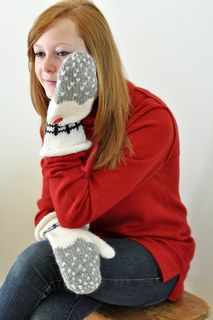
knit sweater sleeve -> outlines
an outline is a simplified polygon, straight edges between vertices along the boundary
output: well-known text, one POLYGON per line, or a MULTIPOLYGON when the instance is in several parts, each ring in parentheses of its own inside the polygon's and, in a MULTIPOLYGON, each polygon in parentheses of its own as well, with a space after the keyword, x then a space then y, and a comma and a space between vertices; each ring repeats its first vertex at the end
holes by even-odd
POLYGON ((63 156, 44 158, 44 173, 49 179, 49 189, 52 201, 60 223, 63 227, 72 228, 78 228, 94 221, 133 192, 140 185, 144 183, 161 168, 170 156, 175 137, 175 128, 172 116, 165 107, 153 107, 146 112, 133 115, 127 127, 127 131, 135 152, 135 156, 130 156, 126 153, 126 163, 118 166, 115 170, 103 169, 88 172, 87 166, 83 164, 82 158, 84 155, 84 151, 74 154, 63 156))

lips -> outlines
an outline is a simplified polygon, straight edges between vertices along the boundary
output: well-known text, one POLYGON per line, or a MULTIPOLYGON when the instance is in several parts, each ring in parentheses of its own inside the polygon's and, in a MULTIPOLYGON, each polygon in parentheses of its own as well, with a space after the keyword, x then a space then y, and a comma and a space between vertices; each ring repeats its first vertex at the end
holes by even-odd
POLYGON ((55 85, 56 83, 56 81, 52 80, 44 80, 44 82, 48 85, 55 85))

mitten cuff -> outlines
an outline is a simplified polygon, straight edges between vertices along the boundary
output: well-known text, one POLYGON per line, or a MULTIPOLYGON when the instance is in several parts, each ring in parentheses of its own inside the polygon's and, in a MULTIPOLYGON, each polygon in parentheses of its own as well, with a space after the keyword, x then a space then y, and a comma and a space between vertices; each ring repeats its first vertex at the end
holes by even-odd
MULTIPOLYGON (((59 224, 58 219, 55 211, 54 211, 52 212, 51 212, 42 218, 38 224, 37 224, 35 229, 34 234, 36 240, 39 241, 46 239, 46 237, 45 235, 50 229, 54 224, 59 224)), ((80 232, 82 231, 80 230, 89 230, 89 224, 86 225, 80 229, 73 229, 71 230, 76 230, 80 232)), ((68 228, 67 230, 69 230, 68 228)))
POLYGON ((40 157, 42 158, 49 157, 53 157, 67 155, 77 153, 86 150, 90 148, 92 144, 91 141, 88 140, 80 144, 71 146, 61 147, 60 146, 56 149, 50 149, 52 148, 46 149, 44 146, 40 151, 40 157))
POLYGON ((43 145, 40 151, 40 155, 42 158, 46 157, 61 156, 75 153, 89 149, 92 145, 91 141, 87 140, 82 123, 74 123, 67 126, 47 125, 46 132, 43 145))
POLYGON ((44 230, 45 232, 44 228, 48 225, 50 221, 52 221, 57 218, 55 211, 54 211, 52 212, 51 212, 42 218, 38 224, 37 225, 34 232, 35 239, 38 241, 44 240, 45 238, 43 234, 44 230))

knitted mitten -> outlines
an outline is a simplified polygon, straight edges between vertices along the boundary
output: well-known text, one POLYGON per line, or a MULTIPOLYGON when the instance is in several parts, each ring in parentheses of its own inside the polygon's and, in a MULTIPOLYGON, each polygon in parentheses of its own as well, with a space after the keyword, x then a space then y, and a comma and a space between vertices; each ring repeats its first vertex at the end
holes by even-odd
POLYGON ((99 286, 101 282, 100 263, 100 256, 107 259, 113 258, 115 254, 114 249, 101 239, 84 228, 78 229, 69 229, 61 227, 57 218, 55 212, 51 212, 40 221, 36 227, 35 232, 35 236, 36 240, 48 239, 52 247, 55 258, 60 270, 62 277, 67 288, 77 294, 88 294, 96 290, 99 286))
POLYGON ((63 155, 74 153, 90 148, 91 142, 87 140, 84 131, 81 120, 87 116, 90 112, 94 101, 97 96, 98 84, 96 72, 96 66, 94 60, 89 54, 81 52, 74 52, 64 60, 58 72, 55 93, 49 104, 47 115, 46 129, 43 146, 40 152, 41 157, 45 157, 63 155))

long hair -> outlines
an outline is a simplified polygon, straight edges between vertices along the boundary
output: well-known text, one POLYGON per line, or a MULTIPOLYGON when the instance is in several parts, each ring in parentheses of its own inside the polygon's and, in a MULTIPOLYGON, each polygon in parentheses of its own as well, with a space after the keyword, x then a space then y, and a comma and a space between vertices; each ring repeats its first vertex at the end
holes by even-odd
POLYGON ((93 169, 98 169, 102 168, 115 169, 121 162, 125 162, 125 150, 132 154, 133 152, 132 145, 126 131, 126 126, 131 109, 131 101, 127 85, 127 82, 121 61, 114 39, 108 24, 105 18, 98 8, 90 0, 64 0, 56 3, 48 8, 37 17, 28 35, 28 51, 30 78, 30 85, 31 97, 34 108, 41 117, 41 126, 43 131, 45 127, 46 119, 49 100, 46 95, 44 90, 37 78, 35 72, 35 56, 33 50, 33 45, 55 20, 60 18, 69 17, 76 25, 79 35, 84 41, 88 51, 94 59, 97 67, 98 87, 98 103, 97 112, 94 123, 94 131, 92 139, 98 146, 93 169))

